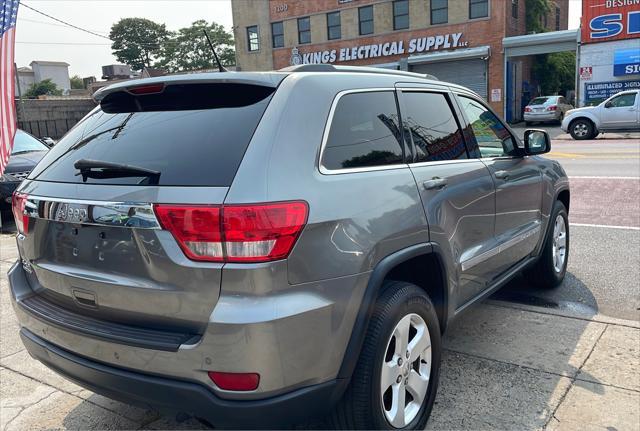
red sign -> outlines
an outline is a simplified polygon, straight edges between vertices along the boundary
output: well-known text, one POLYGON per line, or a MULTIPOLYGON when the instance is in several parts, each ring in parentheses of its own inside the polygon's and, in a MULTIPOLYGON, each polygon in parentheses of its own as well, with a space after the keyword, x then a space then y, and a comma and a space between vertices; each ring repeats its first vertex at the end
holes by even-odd
POLYGON ((640 0, 582 0, 581 39, 582 43, 592 43, 616 40, 640 38, 640 0))
POLYGON ((583 80, 591 80, 593 75, 591 74, 593 73, 592 66, 586 66, 584 67, 580 67, 580 79, 583 80))

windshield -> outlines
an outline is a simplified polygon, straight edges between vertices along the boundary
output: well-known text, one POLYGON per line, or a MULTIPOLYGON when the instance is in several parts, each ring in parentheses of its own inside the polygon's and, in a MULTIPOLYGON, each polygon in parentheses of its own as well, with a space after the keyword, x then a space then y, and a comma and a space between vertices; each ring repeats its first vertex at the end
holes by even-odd
POLYGON ((39 151, 48 151, 49 148, 41 142, 32 136, 25 132, 18 130, 15 135, 13 147, 11 154, 15 154, 28 152, 39 151))
POLYGON ((553 98, 547 97, 539 97, 535 98, 529 102, 529 105, 542 105, 546 103, 548 101, 552 101, 553 98))

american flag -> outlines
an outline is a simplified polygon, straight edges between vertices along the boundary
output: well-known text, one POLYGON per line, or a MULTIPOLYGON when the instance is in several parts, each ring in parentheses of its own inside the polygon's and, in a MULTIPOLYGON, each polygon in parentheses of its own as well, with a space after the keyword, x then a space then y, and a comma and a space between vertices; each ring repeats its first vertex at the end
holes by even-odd
POLYGON ((10 156, 14 138, 16 131, 16 114, 14 102, 15 94, 15 77, 14 64, 15 32, 19 0, 0 0, 0 175, 3 173, 10 156))

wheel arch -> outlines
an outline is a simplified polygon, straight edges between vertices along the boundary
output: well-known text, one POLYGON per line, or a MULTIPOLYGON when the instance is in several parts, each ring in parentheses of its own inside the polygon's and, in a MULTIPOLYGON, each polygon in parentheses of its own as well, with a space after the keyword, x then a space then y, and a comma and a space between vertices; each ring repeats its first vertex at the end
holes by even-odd
POLYGON ((445 266, 439 254, 439 247, 432 243, 422 243, 405 248, 383 258, 375 267, 372 272, 363 297, 343 359, 342 364, 338 373, 338 378, 350 378, 358 361, 368 326, 376 301, 386 280, 406 281, 417 285, 428 293, 434 304, 442 333, 444 332, 448 319, 448 290, 445 285, 447 279, 445 266), (432 271, 436 272, 437 276, 435 284, 432 271))
POLYGON ((593 125, 595 133, 599 130, 599 125, 595 118, 589 115, 584 114, 572 119, 569 123, 568 130, 572 130, 571 129, 576 121, 581 120, 585 120, 589 122, 593 125))

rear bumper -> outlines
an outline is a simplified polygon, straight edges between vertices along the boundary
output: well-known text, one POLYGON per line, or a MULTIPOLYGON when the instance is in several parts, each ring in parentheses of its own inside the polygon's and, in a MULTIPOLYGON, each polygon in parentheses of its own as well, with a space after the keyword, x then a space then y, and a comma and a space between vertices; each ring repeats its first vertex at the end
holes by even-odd
POLYGON ((525 121, 555 121, 559 119, 559 115, 560 114, 555 111, 547 113, 524 113, 524 117, 525 121))
POLYGON ((348 383, 346 379, 333 380, 267 399, 245 401, 225 400, 216 396, 208 389, 200 384, 143 374, 102 364, 74 354, 52 344, 22 328, 20 334, 23 342, 30 355, 58 373, 84 387, 102 395, 129 403, 146 406, 152 405, 162 410, 186 412, 220 426, 247 427, 272 427, 298 421, 309 417, 326 413, 339 399, 348 383))

